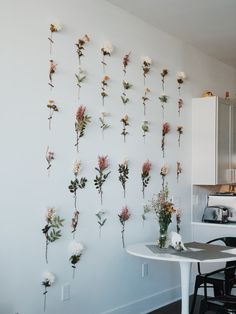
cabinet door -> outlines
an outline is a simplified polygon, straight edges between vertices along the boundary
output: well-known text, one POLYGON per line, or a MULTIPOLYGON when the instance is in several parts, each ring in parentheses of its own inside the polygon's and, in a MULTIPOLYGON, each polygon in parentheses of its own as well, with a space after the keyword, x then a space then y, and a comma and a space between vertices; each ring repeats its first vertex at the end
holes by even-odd
POLYGON ((235 183, 236 181, 236 105, 232 105, 231 108, 231 159, 232 183, 235 183))
POLYGON ((231 118, 230 120, 231 115, 230 111, 231 111, 229 104, 222 102, 218 101, 218 125, 217 123, 218 128, 217 132, 218 138, 217 145, 218 143, 217 164, 217 184, 232 183, 231 175, 232 177, 231 164, 231 133, 230 135, 231 129, 231 118))

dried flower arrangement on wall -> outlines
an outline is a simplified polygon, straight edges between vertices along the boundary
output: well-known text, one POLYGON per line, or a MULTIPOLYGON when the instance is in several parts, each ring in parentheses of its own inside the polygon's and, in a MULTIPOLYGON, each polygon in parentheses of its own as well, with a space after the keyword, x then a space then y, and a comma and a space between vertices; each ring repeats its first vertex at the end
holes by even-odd
POLYGON ((110 127, 110 125, 106 123, 106 122, 105 118, 109 117, 110 114, 107 112, 103 112, 105 111, 101 112, 101 116, 99 118, 100 123, 100 127, 102 131, 102 139, 104 139, 104 131, 110 127))
POLYGON ((124 115, 120 121, 121 121, 123 125, 123 129, 122 130, 121 135, 123 135, 124 140, 124 144, 126 141, 126 137, 129 133, 126 128, 128 125, 129 127, 129 118, 127 114, 125 115, 124 115))
POLYGON ((51 25, 50 23, 50 37, 49 35, 48 39, 50 43, 50 56, 52 53, 52 45, 54 44, 53 35, 53 34, 58 32, 62 30, 63 28, 64 27, 60 24, 56 23, 52 23, 51 25))
POLYGON ((150 172, 152 168, 152 163, 148 160, 144 162, 142 168, 141 176, 142 182, 142 186, 143 200, 145 197, 145 187, 146 189, 148 185, 151 178, 150 173, 150 172))
POLYGON ((72 266, 73 272, 73 276, 72 274, 73 280, 75 277, 75 272, 77 263, 80 261, 82 254, 84 250, 84 246, 79 242, 74 240, 69 244, 69 248, 70 254, 69 260, 72 266))
POLYGON ((76 110, 75 121, 75 127, 76 137, 76 141, 75 145, 77 149, 77 153, 79 150, 79 140, 84 136, 86 127, 91 121, 91 117, 90 116, 86 114, 86 106, 80 105, 77 111, 76 110))
POLYGON ((71 224, 72 229, 73 237, 75 237, 75 233, 77 229, 78 219, 79 213, 77 203, 77 193, 78 189, 83 189, 86 187, 87 179, 84 177, 79 178, 79 175, 81 171, 81 162, 78 160, 76 160, 73 167, 74 180, 71 180, 69 185, 68 188, 71 193, 73 193, 74 201, 74 208, 73 215, 72 219, 71 224))
POLYGON ((178 112, 180 116, 181 110, 184 104, 181 94, 181 87, 184 82, 185 81, 187 77, 185 73, 183 72, 179 72, 177 75, 178 91, 179 96, 178 103, 178 112))
POLYGON ((48 176, 50 176, 50 172, 52 164, 52 161, 55 160, 55 153, 49 150, 49 147, 47 147, 45 158, 47 162, 47 166, 48 176))
POLYGON ((107 42, 104 43, 101 48, 102 56, 102 60, 101 62, 103 67, 103 71, 104 75, 106 73, 105 68, 107 65, 107 64, 105 60, 107 56, 111 56, 112 52, 113 52, 113 48, 112 43, 107 41, 107 42))
POLYGON ((146 78, 149 73, 151 69, 152 59, 147 56, 143 58, 142 68, 143 72, 144 84, 144 95, 142 97, 143 104, 144 110, 144 115, 146 115, 146 106, 147 102, 149 99, 147 95, 149 92, 150 94, 150 90, 147 86, 146 88, 146 78))
POLYGON ((45 237, 45 259, 47 264, 48 262, 48 246, 49 244, 54 242, 60 238, 61 236, 61 228, 63 227, 64 219, 62 219, 58 214, 57 216, 56 210, 52 207, 51 207, 47 209, 46 216, 45 215, 46 224, 43 228, 42 231, 45 237))
POLYGON ((42 276, 42 284, 44 287, 44 293, 43 291, 44 299, 44 304, 43 309, 44 307, 44 313, 46 310, 46 304, 48 289, 50 287, 54 284, 55 280, 55 275, 53 273, 49 272, 44 272, 42 276))
POLYGON ((121 234, 122 236, 122 243, 124 249, 125 247, 125 238, 124 240, 125 226, 126 222, 128 221, 131 215, 129 211, 127 206, 123 207, 120 213, 119 215, 118 213, 119 220, 122 226, 121 234))
POLYGON ((119 178, 119 182, 120 181, 122 185, 124 198, 126 197, 126 184, 129 178, 129 173, 128 160, 126 160, 124 161, 118 165, 119 178))
POLYGON ((101 204, 102 206, 103 200, 103 185, 111 172, 111 171, 105 173, 105 170, 107 170, 109 166, 108 156, 98 156, 98 167, 95 167, 95 169, 98 173, 95 178, 94 181, 95 187, 100 195, 101 204))
POLYGON ((99 211, 95 214, 97 219, 97 221, 99 228, 99 237, 101 240, 101 232, 102 228, 105 224, 107 220, 107 218, 105 218, 105 216, 106 212, 101 210, 99 211))
POLYGON ((166 123, 163 123, 162 130, 162 136, 161 147, 163 154, 163 159, 165 156, 165 139, 166 135, 170 132, 170 126, 168 122, 164 122, 166 123))

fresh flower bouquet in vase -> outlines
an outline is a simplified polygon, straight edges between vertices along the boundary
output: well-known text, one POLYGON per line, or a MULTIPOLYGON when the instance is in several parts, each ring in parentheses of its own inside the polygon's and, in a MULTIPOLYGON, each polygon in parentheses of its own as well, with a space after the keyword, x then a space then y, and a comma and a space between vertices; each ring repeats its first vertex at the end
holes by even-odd
POLYGON ((174 204, 170 201, 168 199, 169 194, 168 185, 166 184, 163 190, 162 190, 156 195, 154 195, 149 205, 144 206, 144 213, 142 216, 145 221, 146 217, 144 216, 150 212, 154 212, 158 219, 159 223, 160 232, 159 233, 159 239, 158 244, 160 248, 167 248, 169 243, 168 242, 168 229, 169 225, 172 221, 172 214, 176 211, 174 207, 174 204))

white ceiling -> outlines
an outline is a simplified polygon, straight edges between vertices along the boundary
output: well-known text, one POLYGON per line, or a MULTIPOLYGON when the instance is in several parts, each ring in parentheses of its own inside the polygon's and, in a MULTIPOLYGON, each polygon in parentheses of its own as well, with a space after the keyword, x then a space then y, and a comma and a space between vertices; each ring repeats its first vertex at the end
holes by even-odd
POLYGON ((236 0, 106 0, 109 2, 123 9, 149 23, 156 27, 189 43, 207 54, 216 58, 227 64, 236 68, 236 0))

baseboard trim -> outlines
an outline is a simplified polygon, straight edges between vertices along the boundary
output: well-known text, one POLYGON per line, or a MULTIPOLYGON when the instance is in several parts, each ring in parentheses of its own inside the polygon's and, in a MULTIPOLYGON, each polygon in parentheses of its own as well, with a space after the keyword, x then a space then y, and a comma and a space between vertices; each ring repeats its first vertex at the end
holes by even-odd
POLYGON ((181 286, 177 286, 170 289, 165 290, 155 294, 150 295, 145 297, 126 304, 107 311, 100 313, 101 314, 146 314, 148 313, 178 300, 181 298, 181 286))

